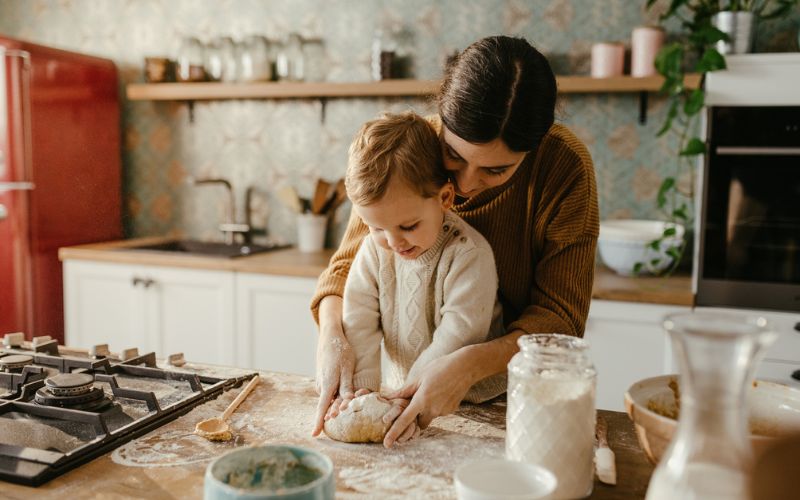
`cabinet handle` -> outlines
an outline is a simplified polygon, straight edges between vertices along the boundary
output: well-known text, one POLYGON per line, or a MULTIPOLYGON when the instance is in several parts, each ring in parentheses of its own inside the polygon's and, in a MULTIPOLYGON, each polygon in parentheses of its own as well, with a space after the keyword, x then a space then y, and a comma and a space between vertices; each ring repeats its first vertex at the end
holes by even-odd
POLYGON ((141 285, 145 288, 148 288, 156 283, 154 280, 150 278, 143 278, 136 276, 132 278, 132 284, 133 286, 137 286, 141 285))

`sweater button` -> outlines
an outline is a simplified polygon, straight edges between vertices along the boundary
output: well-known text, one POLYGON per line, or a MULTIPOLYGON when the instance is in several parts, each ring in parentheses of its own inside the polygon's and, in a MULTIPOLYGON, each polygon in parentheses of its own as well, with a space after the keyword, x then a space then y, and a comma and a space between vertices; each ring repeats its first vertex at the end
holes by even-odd
POLYGON ((467 241, 466 237, 461 237, 460 240, 463 244, 464 243, 467 241))
POLYGON ((446 232, 448 232, 450 228, 449 225, 446 224, 443 226, 443 230, 446 232))
POLYGON ((455 235, 453 236, 458 236, 460 234, 460 230, 455 230, 453 234, 455 235))

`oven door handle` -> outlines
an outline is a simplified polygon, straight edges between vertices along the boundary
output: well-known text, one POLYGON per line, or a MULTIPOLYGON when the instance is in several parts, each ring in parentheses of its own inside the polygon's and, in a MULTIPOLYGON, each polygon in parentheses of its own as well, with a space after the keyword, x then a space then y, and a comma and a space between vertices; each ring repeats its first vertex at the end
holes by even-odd
POLYGON ((793 155, 800 156, 800 148, 794 147, 747 147, 725 146, 717 146, 716 151, 717 155, 724 156, 730 155, 749 156, 791 156, 793 155))

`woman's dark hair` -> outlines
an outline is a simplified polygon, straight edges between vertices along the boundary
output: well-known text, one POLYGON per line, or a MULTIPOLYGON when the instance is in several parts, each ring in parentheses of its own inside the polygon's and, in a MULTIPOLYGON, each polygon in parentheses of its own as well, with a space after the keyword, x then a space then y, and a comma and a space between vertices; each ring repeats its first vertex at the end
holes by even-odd
POLYGON ((437 97, 439 112, 443 124, 460 138, 472 143, 481 144, 500 138, 510 150, 517 152, 527 152, 535 149, 554 122, 556 91, 555 77, 547 59, 528 42, 524 39, 504 36, 493 36, 476 41, 457 56, 446 68, 443 82, 437 97))

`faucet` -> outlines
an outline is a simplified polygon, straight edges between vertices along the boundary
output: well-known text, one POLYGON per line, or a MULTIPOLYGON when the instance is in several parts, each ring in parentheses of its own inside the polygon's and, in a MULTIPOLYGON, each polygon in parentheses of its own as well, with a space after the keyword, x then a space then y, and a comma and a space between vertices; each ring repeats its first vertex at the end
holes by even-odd
POLYGON ((250 228, 249 224, 239 224, 235 222, 236 218, 235 216, 236 206, 234 193, 231 184, 228 180, 221 178, 205 178, 201 179, 192 179, 193 185, 200 185, 219 184, 225 187, 228 193, 229 201, 227 220, 218 227, 225 235, 225 243, 230 245, 234 243, 235 234, 241 234, 245 244, 250 244, 250 228))

